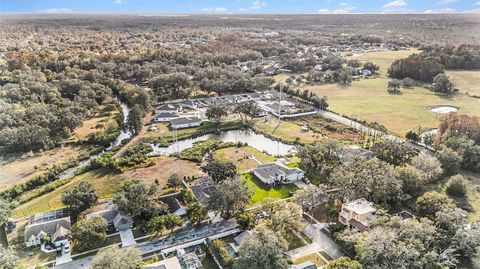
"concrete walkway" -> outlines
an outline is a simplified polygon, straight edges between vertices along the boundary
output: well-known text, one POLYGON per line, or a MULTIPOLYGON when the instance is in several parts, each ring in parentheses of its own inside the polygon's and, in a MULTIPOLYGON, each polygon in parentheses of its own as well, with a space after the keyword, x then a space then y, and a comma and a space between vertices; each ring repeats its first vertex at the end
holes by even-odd
POLYGON ((136 243, 133 233, 131 229, 126 230, 120 231, 119 230, 119 234, 122 242, 122 248, 130 246, 137 244, 136 243))

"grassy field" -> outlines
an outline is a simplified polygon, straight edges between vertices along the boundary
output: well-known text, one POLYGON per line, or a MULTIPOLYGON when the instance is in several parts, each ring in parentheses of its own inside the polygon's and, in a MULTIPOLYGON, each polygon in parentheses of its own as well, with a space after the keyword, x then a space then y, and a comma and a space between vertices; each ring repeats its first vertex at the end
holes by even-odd
POLYGON ((480 96, 480 71, 458 70, 447 70, 447 74, 451 79, 455 86, 455 87, 459 89, 461 93, 472 95, 480 96))
MULTIPOLYGON (((61 200, 61 193, 73 187, 82 181, 87 181, 91 183, 95 189, 98 196, 103 200, 111 198, 114 194, 121 186, 121 182, 130 179, 136 179, 141 180, 149 184, 157 180, 160 188, 165 188, 167 180, 171 173, 172 164, 175 159, 168 157, 155 157, 155 165, 149 167, 134 169, 119 175, 113 173, 105 168, 88 172, 74 177, 67 184, 63 185, 51 192, 20 205, 13 210, 13 217, 17 218, 40 212, 56 209, 63 207, 61 200)), ((200 176, 204 174, 198 168, 197 164, 187 161, 177 160, 178 173, 182 176, 200 176)), ((24 195, 33 195, 33 193, 27 193, 24 195)), ((33 192, 38 191, 38 189, 31 191, 33 192)))
POLYGON ((475 79, 470 77, 467 71, 458 71, 450 73, 454 80, 460 81, 458 87, 461 91, 454 96, 449 97, 436 94, 426 89, 418 87, 411 89, 401 89, 402 94, 392 95, 387 92, 388 79, 386 70, 395 59, 403 58, 418 51, 412 50, 405 51, 395 51, 366 53, 356 57, 349 57, 365 61, 372 61, 380 66, 380 76, 375 78, 357 80, 348 85, 331 84, 307 86, 302 87, 323 96, 327 96, 330 105, 329 109, 335 112, 359 119, 382 124, 393 133, 402 136, 410 129, 415 129, 419 127, 436 127, 438 122, 438 115, 429 111, 427 107, 435 105, 452 105, 460 108, 459 112, 472 115, 480 115, 480 100, 466 95, 465 91, 474 92, 475 87, 474 83, 475 79))
POLYGON ((246 179, 246 185, 252 189, 254 193, 250 199, 252 203, 259 202, 267 198, 279 199, 283 199, 289 197, 291 193, 292 193, 299 188, 292 184, 286 185, 278 185, 274 187, 268 185, 259 180, 257 177, 252 174, 248 173, 241 176, 246 179))
POLYGON ((69 139, 78 140, 83 140, 91 134, 95 132, 101 131, 107 128, 112 128, 117 129, 118 125, 115 118, 120 112, 119 110, 110 111, 106 111, 104 106, 99 106, 98 111, 90 118, 84 121, 83 122, 82 126, 81 126, 75 130, 73 136, 69 139))
POLYGON ((8 161, 0 165, 0 190, 7 188, 12 185, 29 179, 45 172, 55 164, 65 164, 78 158, 82 154, 86 152, 85 147, 79 147, 67 146, 46 151, 42 153, 39 153, 34 156, 23 158, 17 158, 12 161, 8 161))
POLYGON ((256 159, 262 163, 267 163, 275 161, 274 157, 267 155, 252 147, 247 146, 239 148, 235 147, 230 147, 217 150, 214 152, 213 156, 217 159, 224 162, 228 161, 233 162, 236 166, 239 173, 244 173, 255 167, 260 163, 252 159, 245 157, 254 155, 256 159))
POLYGON ((312 131, 302 132, 302 127, 298 125, 291 122, 286 121, 282 121, 278 125, 278 119, 272 116, 268 116, 268 120, 265 122, 264 118, 255 119, 254 122, 253 129, 261 133, 272 136, 286 142, 292 143, 297 142, 308 144, 313 143, 321 139, 323 137, 319 134, 315 133, 312 131))
POLYGON ((112 197, 115 192, 119 189, 121 184, 118 184, 124 180, 116 175, 111 174, 109 170, 102 168, 102 169, 91 171, 75 177, 68 183, 58 188, 51 192, 41 196, 19 206, 13 210, 12 215, 15 218, 23 217, 32 214, 55 209, 61 208, 64 206, 61 202, 61 195, 64 191, 72 188, 77 185, 82 181, 89 181, 94 187, 98 196, 102 199, 107 199, 112 197))

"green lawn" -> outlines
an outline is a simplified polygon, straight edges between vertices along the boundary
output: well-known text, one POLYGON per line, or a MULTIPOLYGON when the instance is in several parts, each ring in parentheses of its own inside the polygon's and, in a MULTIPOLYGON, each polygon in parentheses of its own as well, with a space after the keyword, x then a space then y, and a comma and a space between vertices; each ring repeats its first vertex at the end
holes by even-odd
POLYGON ((290 197, 290 193, 292 193, 299 188, 292 184, 284 185, 279 185, 272 187, 264 183, 254 175, 250 173, 246 174, 241 175, 246 181, 246 185, 252 189, 254 193, 250 199, 252 203, 259 202, 267 198, 282 199, 290 197))
POLYGON ((278 125, 278 119, 272 116, 268 116, 266 123, 264 118, 258 118, 253 121, 253 129, 258 132, 266 135, 271 136, 286 142, 291 143, 297 143, 310 144, 322 139, 322 135, 314 132, 310 130, 306 132, 302 131, 302 126, 300 126, 291 122, 282 120, 278 125))
POLYGON ((293 264, 296 265, 301 264, 305 262, 309 261, 313 263, 319 267, 325 265, 325 263, 323 259, 316 253, 312 253, 312 254, 307 255, 294 260, 293 259, 293 264))
POLYGON ((303 239, 301 238, 300 238, 291 230, 290 229, 284 237, 288 244, 288 250, 291 250, 296 249, 302 247, 306 245, 303 239))

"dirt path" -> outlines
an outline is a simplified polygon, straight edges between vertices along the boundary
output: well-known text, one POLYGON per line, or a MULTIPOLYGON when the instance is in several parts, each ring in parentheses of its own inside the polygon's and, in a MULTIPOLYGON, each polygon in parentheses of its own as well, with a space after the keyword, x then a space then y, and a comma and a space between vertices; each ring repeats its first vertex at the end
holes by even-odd
POLYGON ((126 144, 113 155, 113 158, 117 158, 123 155, 129 147, 137 142, 147 133, 148 129, 148 128, 147 124, 151 122, 153 116, 151 111, 148 111, 145 116, 143 120, 143 124, 141 129, 137 135, 135 136, 126 144))

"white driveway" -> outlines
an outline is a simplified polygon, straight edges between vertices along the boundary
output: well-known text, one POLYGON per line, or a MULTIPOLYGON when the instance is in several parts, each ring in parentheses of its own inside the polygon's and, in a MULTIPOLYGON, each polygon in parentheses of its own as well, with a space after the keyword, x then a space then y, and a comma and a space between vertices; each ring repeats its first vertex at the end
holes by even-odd
POLYGON ((122 248, 125 247, 131 246, 136 244, 136 242, 134 238, 134 236, 131 229, 126 230, 120 231, 119 230, 119 234, 122 242, 122 248))
POLYGON ((321 231, 321 230, 323 226, 319 224, 313 224, 309 225, 305 228, 304 233, 313 241, 317 244, 319 248, 325 251, 331 258, 336 259, 340 258, 340 257, 344 256, 344 254, 340 247, 326 235, 321 231))
POLYGON ((70 250, 67 254, 66 252, 65 254, 64 249, 62 246, 62 255, 57 257, 56 258, 55 265, 58 265, 68 263, 72 261, 71 254, 70 250))

